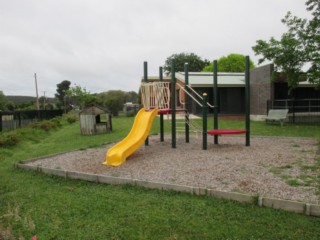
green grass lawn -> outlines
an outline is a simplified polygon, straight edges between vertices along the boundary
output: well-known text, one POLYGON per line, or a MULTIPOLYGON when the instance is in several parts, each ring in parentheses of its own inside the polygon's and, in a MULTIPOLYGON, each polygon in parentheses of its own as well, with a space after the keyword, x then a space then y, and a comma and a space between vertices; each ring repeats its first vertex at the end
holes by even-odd
MULTIPOLYGON (((263 121, 251 121, 251 136, 276 136, 299 137, 311 137, 320 139, 320 125, 295 124, 285 123, 283 127, 280 127, 280 124, 267 124, 263 121)), ((219 119, 219 129, 245 129, 245 120, 229 120, 219 119)), ((151 132, 158 133, 160 128, 160 122, 159 118, 156 118, 153 125, 151 132)), ((165 120, 165 131, 171 134, 171 120, 165 120)), ((208 119, 208 130, 213 128, 213 116, 208 119)), ((200 119, 193 120, 198 126, 202 127, 202 120, 200 119)))
MULTIPOLYGON (((102 146, 110 142, 116 141, 124 137, 131 128, 133 118, 113 118, 113 125, 114 131, 110 134, 105 134, 93 136, 81 136, 78 123, 69 125, 65 125, 61 128, 47 132, 36 129, 25 128, 18 131, 21 141, 16 147, 0 148, 0 239, 31 239, 32 235, 37 235, 38 239, 191 239, 320 239, 320 218, 309 217, 291 213, 202 196, 194 196, 187 194, 144 189, 138 187, 105 185, 65 179, 17 169, 13 167, 14 163, 36 157, 82 148, 102 146)), ((285 124, 283 129, 276 125, 265 125, 265 123, 252 122, 252 135, 311 137, 319 137, 320 127, 285 124)), ((244 122, 224 120, 220 122, 222 128, 243 128, 244 122)), ((151 132, 158 133, 160 120, 156 119, 151 132)), ((169 124, 166 124, 166 130, 169 131, 169 124)))

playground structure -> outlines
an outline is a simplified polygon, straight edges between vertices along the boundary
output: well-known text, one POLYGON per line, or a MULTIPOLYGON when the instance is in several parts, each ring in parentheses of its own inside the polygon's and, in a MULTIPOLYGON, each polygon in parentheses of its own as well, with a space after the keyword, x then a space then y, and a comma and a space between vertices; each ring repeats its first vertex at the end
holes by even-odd
MULTIPOLYGON (((245 129, 218 129, 218 107, 209 105, 206 92, 202 96, 189 86, 188 71, 188 64, 184 64, 185 78, 184 86, 176 82, 175 71, 175 62, 172 58, 171 69, 171 82, 163 82, 163 71, 161 66, 159 69, 159 77, 160 81, 156 82, 148 82, 148 69, 147 62, 144 62, 144 77, 141 86, 141 95, 143 107, 136 116, 133 126, 127 137, 108 150, 104 164, 114 166, 119 166, 135 151, 145 142, 146 147, 149 144, 148 135, 155 117, 158 113, 160 116, 160 141, 164 141, 164 114, 171 114, 171 142, 172 148, 176 148, 176 134, 177 130, 176 123, 176 113, 181 112, 185 114, 185 141, 189 144, 190 122, 188 110, 189 101, 195 101, 202 109, 202 149, 207 150, 207 135, 214 135, 214 144, 218 144, 218 138, 220 135, 241 134, 246 134, 246 146, 250 146, 250 90, 249 57, 245 56, 245 81, 246 85, 245 90, 245 129), (207 116, 208 118, 208 107, 214 108, 214 128, 208 131, 207 116), (176 107, 176 87, 179 91, 179 100, 183 108, 178 110, 176 107)), ((213 77, 214 103, 218 103, 218 76, 217 61, 213 61, 213 77)))

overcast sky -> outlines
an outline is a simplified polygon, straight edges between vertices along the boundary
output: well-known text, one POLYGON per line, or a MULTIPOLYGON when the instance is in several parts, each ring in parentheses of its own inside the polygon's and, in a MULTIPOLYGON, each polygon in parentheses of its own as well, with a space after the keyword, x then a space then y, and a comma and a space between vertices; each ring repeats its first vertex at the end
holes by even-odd
POLYGON ((253 61, 257 64, 257 58, 252 51, 252 47, 258 39, 269 40, 272 35, 278 39, 287 28, 280 22, 289 10, 295 15, 304 18, 309 17, 309 13, 305 10, 305 0, 131 0, 0 0, 0 90, 6 95, 23 95, 36 96, 35 88, 34 73, 37 73, 39 95, 54 96, 57 84, 64 80, 68 80, 72 83, 85 88, 92 93, 96 93, 111 90, 138 91, 140 80, 143 75, 143 61, 148 61, 149 75, 158 75, 159 67, 163 65, 167 57, 175 53, 194 53, 209 60, 218 59, 231 53, 238 53, 250 56, 253 61))

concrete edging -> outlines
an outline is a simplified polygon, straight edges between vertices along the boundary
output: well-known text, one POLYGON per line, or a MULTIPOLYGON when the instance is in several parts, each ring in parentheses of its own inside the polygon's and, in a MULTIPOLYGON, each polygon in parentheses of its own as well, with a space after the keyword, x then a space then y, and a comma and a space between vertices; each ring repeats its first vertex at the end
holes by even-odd
POLYGON ((75 179, 87 181, 104 184, 120 185, 125 184, 129 184, 134 186, 138 186, 150 189, 155 189, 169 191, 183 192, 196 195, 210 196, 227 200, 231 200, 248 204, 256 204, 261 207, 265 207, 283 210, 296 213, 308 215, 309 216, 320 217, 320 205, 306 203, 258 196, 247 194, 232 192, 227 192, 210 189, 181 185, 162 183, 145 181, 143 180, 115 177, 72 171, 68 171, 57 169, 52 169, 39 166, 34 166, 21 163, 16 163, 14 167, 26 170, 30 170, 40 172, 45 174, 58 176, 71 179, 75 179))

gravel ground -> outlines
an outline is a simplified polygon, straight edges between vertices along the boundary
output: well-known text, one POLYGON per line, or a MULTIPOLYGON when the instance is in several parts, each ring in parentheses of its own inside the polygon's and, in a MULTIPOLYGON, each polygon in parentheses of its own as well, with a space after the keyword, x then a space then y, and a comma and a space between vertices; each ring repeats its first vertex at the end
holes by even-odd
POLYGON ((251 147, 245 147, 245 137, 224 136, 219 138, 219 145, 213 145, 213 138, 208 138, 208 150, 202 150, 202 137, 191 136, 190 143, 185 143, 183 136, 178 136, 176 149, 171 148, 171 139, 167 135, 164 143, 159 141, 159 136, 151 136, 149 140, 149 146, 143 146, 132 155, 120 167, 110 167, 101 164, 105 158, 106 150, 110 148, 112 144, 104 148, 81 150, 67 153, 31 162, 28 164, 70 171, 75 171, 119 177, 131 178, 149 181, 208 188, 225 191, 258 194, 262 196, 319 204, 320 200, 319 187, 317 179, 320 173, 319 168, 313 168, 307 166, 316 166, 315 158, 320 156, 320 151, 315 139, 301 138, 271 137, 251 137, 251 147), (290 186, 286 181, 292 179, 298 182, 300 186, 290 186), (301 186, 308 182, 307 186, 301 186))

